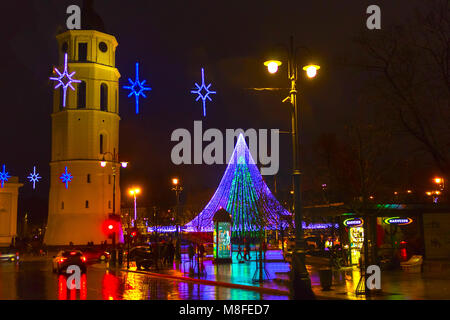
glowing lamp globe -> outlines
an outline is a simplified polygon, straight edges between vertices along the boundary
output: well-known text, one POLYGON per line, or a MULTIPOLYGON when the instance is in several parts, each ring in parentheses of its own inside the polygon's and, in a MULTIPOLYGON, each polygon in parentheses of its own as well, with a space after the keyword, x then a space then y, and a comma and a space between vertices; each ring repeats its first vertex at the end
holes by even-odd
POLYGON ((106 167, 106 161, 101 161, 100 163, 101 167, 106 167))
POLYGON ((317 74, 317 70, 321 69, 320 68, 320 66, 316 65, 308 65, 302 68, 304 69, 302 70, 306 71, 307 76, 310 78, 314 78, 317 74))
POLYGON ((269 73, 273 74, 277 72, 278 71, 278 67, 282 64, 281 61, 275 60, 267 60, 269 61, 265 61, 264 64, 267 68, 269 73))
POLYGON ((173 178, 172 180, 172 184, 175 185, 179 184, 177 183, 179 182, 177 178, 173 178))
POLYGON ((128 162, 121 162, 122 169, 123 168, 127 168, 128 164, 128 162))

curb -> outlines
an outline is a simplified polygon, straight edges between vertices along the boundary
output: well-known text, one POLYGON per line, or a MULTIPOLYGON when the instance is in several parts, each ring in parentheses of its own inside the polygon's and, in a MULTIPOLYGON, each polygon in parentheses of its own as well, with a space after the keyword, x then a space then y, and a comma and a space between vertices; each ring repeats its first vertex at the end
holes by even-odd
POLYGON ((123 269, 119 269, 120 271, 138 273, 147 275, 153 277, 164 278, 181 281, 198 283, 206 285, 219 286, 238 289, 246 290, 251 291, 255 291, 266 294, 278 295, 289 296, 289 292, 288 291, 269 288, 259 287, 254 286, 237 284, 226 282, 217 281, 191 278, 182 276, 177 276, 144 271, 132 270, 123 269))

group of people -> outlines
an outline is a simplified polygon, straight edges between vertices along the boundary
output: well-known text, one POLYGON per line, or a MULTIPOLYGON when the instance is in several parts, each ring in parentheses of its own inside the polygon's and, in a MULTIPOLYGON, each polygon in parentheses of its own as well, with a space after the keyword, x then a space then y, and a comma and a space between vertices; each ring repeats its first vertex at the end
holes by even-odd
POLYGON ((190 243, 188 247, 188 252, 189 260, 192 264, 196 253, 197 252, 198 257, 202 260, 205 253, 205 248, 203 244, 195 244, 195 248, 193 243, 190 243))
POLYGON ((156 242, 152 242, 152 252, 157 266, 159 261, 161 263, 160 264, 164 266, 173 264, 175 256, 176 250, 176 245, 174 245, 173 241, 164 242, 166 241, 164 241, 160 243, 156 242))

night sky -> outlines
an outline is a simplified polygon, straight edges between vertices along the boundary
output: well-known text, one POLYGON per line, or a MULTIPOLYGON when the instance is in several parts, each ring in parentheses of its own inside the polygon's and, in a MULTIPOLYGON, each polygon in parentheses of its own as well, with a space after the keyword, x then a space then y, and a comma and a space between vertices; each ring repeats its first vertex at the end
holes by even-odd
MULTIPOLYGON (((303 154, 322 132, 341 132, 344 126, 357 114, 361 87, 365 81, 364 73, 335 63, 341 57, 357 55, 359 49, 351 40, 365 28, 367 5, 378 4, 382 10, 382 27, 401 22, 412 11, 414 0, 379 1, 348 0, 306 1, 206 1, 130 1, 96 0, 95 10, 103 19, 107 33, 114 35, 119 43, 116 56, 116 66, 121 74, 120 87, 126 84, 128 77, 133 77, 135 61, 140 61, 140 74, 152 88, 147 99, 141 100, 141 114, 135 115, 133 99, 128 99, 126 89, 120 90, 120 160, 130 161, 130 167, 121 173, 122 193, 130 184, 142 185, 141 205, 173 205, 174 196, 170 189, 170 177, 177 176, 183 180, 185 198, 206 194, 210 196, 219 182, 225 166, 174 166, 170 160, 170 152, 175 143, 170 141, 170 134, 177 128, 186 128, 193 133, 193 120, 202 120, 204 129, 209 128, 278 128, 285 131, 290 130, 290 116, 287 106, 281 103, 287 92, 256 92, 248 89, 254 87, 287 87, 286 68, 276 75, 269 75, 262 64, 268 50, 279 44, 288 44, 289 36, 293 35, 298 45, 307 46, 314 54, 315 62, 321 65, 319 76, 311 82, 302 77, 299 84, 301 97, 303 154), (217 93, 207 105, 207 117, 203 119, 201 105, 190 92, 201 76, 201 67, 205 68, 207 81, 217 93)), ((58 51, 55 36, 59 27, 65 29, 66 7, 72 4, 82 5, 82 1, 40 0, 36 1, 5 1, 2 5, 2 16, 0 29, 1 93, 1 133, 0 164, 6 164, 11 175, 18 176, 25 185, 21 190, 19 201, 19 215, 29 211, 36 218, 46 215, 49 185, 48 181, 51 140, 51 117, 53 85, 48 79, 52 66, 56 64, 58 51), (25 178, 36 164, 43 179, 35 192, 25 178)), ((288 186, 291 166, 290 135, 281 135, 281 149, 279 178, 281 185, 288 186)), ((124 194, 122 201, 125 206, 130 199, 124 194)), ((273 178, 267 177, 270 186, 273 178)))

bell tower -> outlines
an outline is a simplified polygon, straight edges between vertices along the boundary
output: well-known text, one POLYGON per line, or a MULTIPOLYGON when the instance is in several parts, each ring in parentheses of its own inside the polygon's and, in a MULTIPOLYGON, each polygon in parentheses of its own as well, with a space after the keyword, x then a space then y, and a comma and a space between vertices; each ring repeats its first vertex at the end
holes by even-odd
MULTIPOLYGON (((102 228, 104 222, 113 211, 113 202, 120 208, 120 193, 119 188, 120 170, 113 171, 118 159, 119 127, 119 109, 118 94, 120 73, 115 66, 115 51, 118 44, 115 37, 104 32, 104 28, 100 18, 95 14, 83 12, 82 19, 82 30, 69 30, 57 35, 59 59, 58 70, 64 70, 65 54, 67 54, 67 70, 69 74, 75 72, 73 78, 81 82, 71 83, 75 90, 67 89, 65 104, 62 86, 54 91, 52 117, 52 149, 50 166, 51 178, 50 185, 48 223, 44 241, 47 245, 67 245, 71 242, 77 245, 93 241, 97 244, 108 239, 102 228), (67 171, 73 178, 65 184, 60 176, 67 171), (104 168, 99 164, 103 158, 108 162, 104 168)), ((116 213, 121 212, 116 207, 116 213)))

